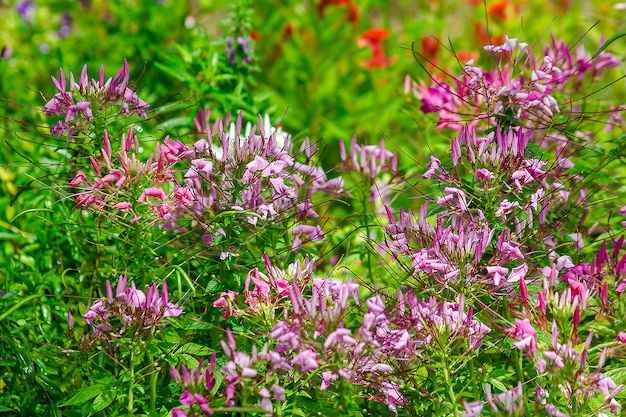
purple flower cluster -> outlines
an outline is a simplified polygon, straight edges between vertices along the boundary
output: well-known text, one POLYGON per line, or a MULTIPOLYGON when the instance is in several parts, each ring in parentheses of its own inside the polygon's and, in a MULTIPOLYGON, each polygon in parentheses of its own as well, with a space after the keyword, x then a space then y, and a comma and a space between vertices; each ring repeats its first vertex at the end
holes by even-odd
POLYGON ((25 0, 26 1, 21 1, 16 4, 16 10, 18 13, 27 24, 31 23, 35 12, 36 6, 33 1, 25 0))
MULTIPOLYGON (((277 382, 277 372, 293 369, 275 352, 267 350, 267 343, 261 351, 254 346, 250 355, 237 350, 237 345, 231 330, 226 329, 227 341, 221 341, 222 347, 228 359, 227 364, 221 368, 226 386, 216 392, 212 392, 216 384, 216 355, 212 355, 210 366, 203 370, 201 360, 196 370, 187 371, 186 365, 182 365, 182 378, 176 368, 172 367, 170 373, 175 382, 180 385, 183 392, 179 398, 181 407, 177 407, 172 410, 173 417, 180 417, 210 415, 214 412, 208 404, 222 403, 227 408, 239 405, 238 391, 254 387, 254 394, 257 398, 259 407, 270 417, 274 411, 273 400, 282 402, 286 401, 284 388, 277 382), (258 371, 257 367, 263 369, 263 373, 258 371)), ((246 400, 251 401, 249 392, 246 400)))
POLYGON ((60 69, 59 79, 51 78, 58 92, 45 105, 45 115, 55 114, 65 118, 51 127, 51 133, 60 136, 67 133, 71 135, 75 135, 88 130, 89 124, 95 115, 113 106, 120 106, 119 114, 128 115, 132 112, 141 117, 146 117, 146 111, 149 105, 139 98, 136 92, 129 87, 129 75, 128 64, 125 59, 123 66, 115 77, 105 80, 104 67, 100 67, 99 79, 89 79, 86 64, 82 70, 77 83, 72 72, 68 86, 63 69, 60 69))
MULTIPOLYGON (((600 371, 606 350, 593 373, 585 365, 593 335, 591 331, 581 354, 579 332, 587 317, 594 312, 602 317, 613 318, 611 295, 621 295, 626 285, 626 256, 619 255, 624 238, 616 239, 614 252, 610 256, 605 241, 592 262, 575 264, 564 252, 567 246, 584 248, 583 236, 558 230, 562 211, 578 207, 587 200, 588 189, 574 186, 583 179, 572 174, 573 162, 569 159, 579 148, 575 141, 588 142, 588 135, 577 131, 575 138, 540 129, 549 125, 559 106, 551 93, 564 90, 567 81, 590 72, 594 77, 619 61, 606 54, 589 66, 573 63, 564 51, 559 54, 548 51, 539 64, 526 45, 508 37, 503 45, 485 47, 488 52, 499 55, 501 60, 512 59, 513 67, 505 65, 492 72, 486 72, 467 63, 463 76, 456 80, 456 88, 436 81, 430 88, 407 83, 423 99, 423 112, 439 112, 438 127, 450 127, 460 132, 451 142, 449 163, 432 156, 422 177, 436 185, 440 195, 424 202, 417 217, 411 211, 400 209, 398 214, 387 205, 386 239, 378 247, 397 261, 411 263, 406 268, 420 284, 430 288, 435 281, 449 294, 467 294, 467 289, 491 288, 490 294, 509 297, 513 311, 520 306, 514 326, 502 329, 533 364, 537 373, 536 409, 551 415, 567 415, 562 410, 576 410, 576 404, 589 404, 593 396, 602 395, 603 409, 617 414, 619 405, 614 398, 622 388, 600 371), (465 124, 459 118, 469 102, 479 108, 474 117, 465 124), (513 75, 521 66, 514 53, 528 54, 526 73, 513 75), (552 321, 552 345, 543 346, 540 336, 552 321), (547 254, 551 266, 543 268, 544 257, 539 264, 533 255, 537 250, 547 254), (529 293, 529 283, 538 284, 545 284, 536 294, 529 293), (535 156, 529 143, 541 149, 541 159, 535 156), (564 340, 559 341, 557 328, 565 329, 564 340)), ((489 408, 498 415, 519 415, 526 409, 521 382, 515 389, 493 396, 489 385, 485 388, 489 408)), ((481 415, 484 402, 465 403, 466 416, 481 415)), ((429 339, 418 340, 421 349, 428 348, 429 339)), ((431 298, 430 306, 446 305, 447 300, 440 304, 431 298)), ((399 337, 403 344, 411 339, 399 337)), ((475 330, 479 341, 483 334, 475 330)))
POLYGON ((397 174, 397 161, 398 155, 386 149, 384 139, 381 139, 379 145, 372 145, 358 144, 356 136, 353 136, 350 146, 349 156, 343 141, 339 141, 340 153, 342 163, 339 168, 343 173, 353 175, 355 182, 363 182, 369 185, 371 193, 369 197, 370 201, 383 211, 382 208, 384 204, 388 204, 390 200, 391 191, 394 179, 401 181, 403 180, 397 174))
MULTIPOLYGON (((557 84, 564 84, 572 79, 576 80, 574 87, 578 90, 581 86, 584 79, 587 74, 591 74, 592 79, 596 79, 609 69, 618 67, 622 64, 622 60, 616 56, 604 51, 594 58, 585 48, 583 44, 576 46, 575 54, 572 54, 573 48, 569 46, 562 40, 558 40, 552 34, 550 44, 546 45, 545 52, 546 57, 549 57, 554 64, 560 68, 561 76, 553 81, 557 84)), ((599 41, 599 47, 604 43, 604 36, 599 41)))
POLYGON ((235 39, 231 37, 227 37, 225 41, 226 43, 226 56, 229 61, 233 66, 237 65, 237 56, 240 52, 242 56, 240 61, 242 65, 246 65, 251 62, 254 49, 249 38, 241 36, 239 36, 235 39))
POLYGON ((483 136, 477 134, 476 127, 469 123, 461 128, 458 136, 453 138, 451 144, 451 168, 446 167, 437 157, 432 156, 422 177, 435 182, 442 193, 434 200, 436 216, 434 224, 426 220, 431 213, 428 200, 423 205, 417 218, 409 211, 400 210, 398 220, 390 207, 386 207, 390 224, 385 226, 387 237, 379 248, 391 254, 394 260, 406 255, 413 267, 413 275, 433 279, 442 284, 457 282, 461 285, 480 283, 507 288, 509 293, 514 289, 512 285, 524 278, 528 270, 525 254, 529 251, 520 242, 525 241, 527 245, 537 244, 536 235, 531 242, 526 237, 539 231, 544 234, 540 242, 551 250, 557 245, 554 228, 547 227, 553 219, 552 214, 571 206, 570 197, 577 197, 576 204, 585 197, 585 190, 581 190, 578 196, 572 196, 568 188, 571 184, 570 163, 562 154, 558 154, 550 170, 548 161, 532 157, 527 150, 534 131, 520 126, 503 129, 498 127, 483 136), (492 252, 491 258, 487 262, 482 256, 492 252))
MULTIPOLYGON (((603 398, 595 411, 603 415, 602 411, 609 411, 613 414, 619 414, 620 405, 615 398, 623 389, 623 385, 618 385, 608 376, 600 372, 605 360, 607 349, 603 349, 597 367, 591 372, 585 364, 593 336, 593 330, 589 334, 581 352, 574 348, 571 342, 564 344, 558 343, 558 331, 556 322, 553 322, 551 346, 539 356, 533 354, 536 348, 535 331, 527 320, 520 321, 516 320, 516 328, 509 330, 514 337, 525 337, 521 341, 515 344, 517 348, 529 353, 536 367, 538 376, 535 380, 535 413, 545 412, 548 416, 568 417, 571 415, 561 410, 575 411, 578 405, 587 403, 598 394, 603 398)), ((485 389, 487 403, 494 413, 502 413, 496 415, 515 416, 523 415, 524 409, 524 394, 522 384, 520 381, 516 388, 492 396, 490 385, 486 384, 485 389)), ((482 401, 464 403, 465 412, 464 417, 473 417, 480 416, 484 405, 482 401)))
MULTIPOLYGON (((222 347, 229 361, 222 369, 227 385, 225 389, 225 398, 227 407, 231 407, 237 405, 236 398, 236 391, 238 387, 241 388, 248 382, 258 377, 270 381, 279 370, 288 370, 292 369, 276 352, 268 351, 266 344, 259 353, 254 345, 250 356, 245 353, 237 350, 236 342, 230 329, 227 329, 227 341, 221 341, 222 347), (266 369, 264 375, 260 375, 256 368, 258 366, 262 366, 266 369)), ((273 406, 272 399, 283 402, 286 400, 284 393, 284 389, 281 385, 274 383, 269 389, 264 386, 258 390, 257 394, 260 398, 260 407, 267 412, 267 415, 272 415, 273 411, 273 406)))
POLYGON ((127 287, 128 280, 127 276, 121 274, 114 294, 110 281, 106 280, 106 290, 107 298, 96 300, 84 316, 85 321, 92 327, 93 336, 84 335, 83 345, 90 344, 98 340, 102 340, 109 345, 114 341, 122 337, 128 329, 133 337, 138 337, 149 334, 158 326, 162 325, 164 317, 178 317, 182 312, 182 308, 168 301, 167 283, 163 282, 160 294, 156 283, 150 286, 147 293, 136 288, 133 282, 127 287))
POLYGON ((358 284, 351 282, 342 282, 325 279, 313 279, 310 297, 305 297, 295 281, 289 289, 292 311, 285 319, 277 322, 271 334, 276 343, 275 349, 288 366, 295 366, 305 373, 323 369, 320 390, 325 391, 339 378, 374 392, 371 399, 385 404, 394 412, 407 401, 400 391, 399 381, 393 377, 395 365, 404 368, 424 353, 435 337, 441 340, 466 340, 466 345, 476 350, 485 334, 490 332, 490 328, 473 319, 471 309, 466 315, 462 296, 459 304, 447 302, 438 303, 432 298, 428 301, 419 301, 409 290, 406 296, 399 292, 398 308, 388 308, 379 295, 370 297, 366 302, 367 310, 359 328, 355 331, 345 326, 345 319, 351 300, 356 303, 359 299, 358 284), (341 356, 341 360, 337 362, 337 355, 341 356))
MULTIPOLYGON (((194 195, 195 199, 190 209, 193 216, 198 219, 207 212, 218 213, 228 211, 240 212, 245 221, 241 227, 254 228, 271 221, 300 221, 290 230, 294 238, 292 249, 296 250, 306 241, 317 241, 325 237, 319 225, 304 223, 319 217, 312 202, 312 195, 319 193, 330 193, 337 194, 343 192, 343 181, 341 177, 328 179, 325 171, 320 167, 299 162, 294 159, 288 135, 280 134, 269 126, 265 126, 263 120, 259 115, 258 124, 251 129, 247 137, 242 134, 242 117, 241 112, 230 130, 226 127, 231 121, 218 119, 212 126, 209 122, 210 113, 199 111, 195 124, 205 136, 180 155, 181 159, 190 160, 191 165, 184 175, 184 187, 194 195)), ((207 232, 204 236, 205 242, 210 242, 224 231, 210 224, 203 224, 207 232)), ((315 147, 305 142, 307 158, 314 153, 315 147)))
POLYGON ((610 318, 615 317, 615 308, 626 286, 626 254, 620 254, 624 241, 624 235, 613 242, 613 249, 609 254, 606 241, 603 242, 595 257, 589 262, 581 262, 574 264, 569 256, 552 257, 553 265, 542 269, 543 288, 537 292, 538 306, 538 321, 544 328, 550 317, 558 317, 562 326, 569 321, 571 325, 571 340, 578 340, 578 326, 594 309, 599 316, 610 318), (559 281, 566 284, 565 288, 559 292, 557 288, 559 281))
MULTIPOLYGON (((603 348, 597 365, 592 372, 587 364, 587 358, 590 353, 595 332, 591 329, 581 349, 578 333, 579 327, 587 314, 611 320, 615 315, 613 308, 626 285, 625 270, 626 255, 620 253, 624 240, 623 236, 613 242, 613 251, 607 250, 606 240, 590 262, 574 264, 568 256, 553 256, 554 262, 551 267, 543 268, 543 289, 539 290, 536 298, 526 295, 527 302, 523 309, 527 318, 515 320, 515 327, 504 331, 516 340, 513 345, 527 354, 537 371, 535 399, 537 409, 544 409, 548 415, 569 416, 565 411, 572 411, 575 404, 588 404, 594 397, 601 396, 602 408, 614 414, 620 413, 616 396, 624 387, 615 383, 610 376, 600 372, 607 356, 620 356, 619 349, 603 348), (545 329, 551 319, 550 343, 546 345, 539 340, 534 321, 539 329, 545 329), (557 291, 559 284, 566 285, 565 289, 557 291)), ((621 343, 619 332, 614 343, 621 343)))

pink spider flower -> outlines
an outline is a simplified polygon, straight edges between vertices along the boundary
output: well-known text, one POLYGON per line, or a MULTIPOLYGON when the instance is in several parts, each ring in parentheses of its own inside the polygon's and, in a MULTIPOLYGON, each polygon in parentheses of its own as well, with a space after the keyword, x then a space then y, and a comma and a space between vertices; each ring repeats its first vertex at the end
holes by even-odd
POLYGON ((517 341, 513 343, 515 347, 526 352, 531 356, 533 355, 537 348, 536 343, 536 331, 533 327, 529 319, 522 319, 524 320, 515 319, 515 327, 504 331, 517 340, 517 341))
POLYGON ((58 92, 44 106, 46 115, 54 114, 64 116, 64 119, 51 127, 51 133, 61 135, 66 133, 75 134, 79 123, 75 123, 77 118, 88 124, 94 116, 93 113, 92 104, 96 103, 98 110, 107 106, 121 106, 119 113, 129 115, 132 111, 141 117, 145 117, 149 105, 139 98, 136 93, 128 87, 129 81, 128 63, 125 58, 123 66, 115 77, 105 81, 103 67, 100 68, 99 79, 88 79, 86 64, 82 70, 77 83, 72 72, 70 75, 70 80, 68 86, 63 69, 60 69, 59 79, 51 78, 58 92))

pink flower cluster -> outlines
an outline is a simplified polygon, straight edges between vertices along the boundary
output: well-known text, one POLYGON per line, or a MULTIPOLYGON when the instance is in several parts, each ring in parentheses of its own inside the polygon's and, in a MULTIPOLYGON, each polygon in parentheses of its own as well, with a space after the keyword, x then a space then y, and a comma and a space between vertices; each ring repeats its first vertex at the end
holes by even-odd
POLYGON ((119 114, 128 115, 132 112, 144 118, 149 105, 139 98, 136 93, 129 86, 129 75, 128 64, 125 59, 123 66, 115 77, 105 80, 104 67, 101 66, 98 80, 88 78, 86 64, 82 70, 77 83, 72 72, 68 86, 63 69, 60 69, 59 81, 52 77, 53 82, 58 92, 45 105, 45 115, 55 114, 65 118, 51 127, 51 133, 61 136, 66 133, 74 135, 81 130, 79 126, 84 123, 84 131, 88 130, 89 123, 94 116, 94 112, 99 112, 112 106, 120 106, 119 114))
POLYGON ((515 39, 507 37, 503 45, 486 45, 483 50, 499 56, 501 62, 508 58, 512 59, 513 68, 505 64, 489 73, 473 65, 473 60, 465 63, 462 75, 454 80, 454 86, 434 79, 429 88, 422 82, 418 85, 407 76, 405 83, 405 94, 411 93, 422 101, 421 111, 425 113, 438 112, 437 127, 458 130, 462 127, 462 117, 467 114, 468 103, 479 109, 473 112, 470 125, 474 126, 482 120, 502 122, 511 117, 520 120, 524 120, 527 127, 532 127, 538 124, 544 125, 556 113, 560 112, 556 99, 552 95, 553 91, 563 90, 570 81, 575 79, 578 87, 587 74, 591 74, 594 79, 606 70, 620 65, 620 59, 604 51, 593 59, 582 45, 578 47, 575 59, 571 53, 571 48, 552 37, 551 44, 547 46, 543 57, 539 58, 533 54, 526 43, 522 43, 515 39), (523 62, 529 68, 515 77, 512 71, 520 67, 523 62), (523 59, 512 55, 517 51, 527 56, 523 59))
POLYGON ((550 348, 542 352, 542 358, 534 360, 538 372, 541 376, 539 387, 544 382, 536 398, 537 402, 551 398, 551 389, 558 388, 560 394, 564 396, 570 405, 578 401, 588 401, 598 393, 602 396, 605 406, 614 414, 618 414, 620 405, 615 398, 623 388, 623 384, 618 386, 608 375, 601 373, 608 349, 604 347, 595 371, 591 372, 586 365, 588 352, 594 335, 593 330, 589 333, 582 352, 577 351, 573 346, 571 341, 566 344, 558 343, 558 331, 556 322, 552 322, 552 342, 550 348), (557 387, 553 387, 552 381, 560 381, 557 387))
MULTIPOLYGON (((167 137, 156 145, 155 152, 144 161, 139 156, 139 141, 132 127, 121 139, 116 153, 107 132, 104 132, 103 147, 98 157, 89 157, 95 175, 79 171, 69 185, 80 190, 76 195, 77 206, 122 216, 129 215, 131 224, 143 217, 156 220, 167 230, 197 230, 206 244, 212 244, 215 239, 226 235, 221 222, 211 220, 225 213, 243 221, 235 223, 243 229, 256 230, 269 222, 290 222, 293 239, 292 250, 296 250, 307 241, 318 241, 324 239, 324 232, 315 221, 319 216, 311 198, 316 193, 343 193, 343 181, 341 177, 328 179, 324 170, 319 167, 295 161, 288 138, 272 128, 267 136, 261 117, 257 127, 252 128, 246 138, 241 133, 241 113, 231 132, 223 129, 228 120, 218 120, 213 126, 209 125, 209 117, 201 111, 196 122, 206 136, 190 147, 167 137), (214 135, 219 139, 219 144, 213 144, 214 135)), ((302 152, 308 162, 314 153, 316 147, 305 141, 302 152)))
POLYGON ((148 207, 156 218, 163 219, 168 229, 176 228, 175 219, 182 208, 191 206, 194 199, 193 193, 179 185, 173 165, 179 160, 177 154, 184 150, 183 144, 174 141, 170 142, 168 137, 156 145, 154 153, 144 162, 139 159, 139 142, 132 125, 126 134, 121 137, 118 151, 114 156, 112 145, 107 131, 104 131, 103 147, 98 159, 90 157, 93 174, 88 174, 80 170, 71 182, 69 186, 83 190, 76 194, 76 203, 78 207, 88 208, 92 207, 99 211, 114 213, 131 213, 131 223, 137 222, 145 210, 141 210, 140 206, 148 207))
MULTIPOLYGON (((571 52, 575 49, 565 44, 564 40, 558 40, 552 34, 550 44, 545 47, 545 55, 550 58, 552 62, 560 68, 561 76, 552 81, 556 84, 562 85, 575 78, 574 88, 579 89, 585 77, 590 74, 593 81, 609 69, 618 67, 622 64, 622 60, 618 57, 605 51, 601 52, 598 56, 594 57, 586 50, 583 44, 579 44, 575 50, 575 55, 571 52)), ((599 47, 604 44, 604 37, 602 36, 599 43, 599 47)))
MULTIPOLYGON (((245 307, 245 314, 273 316, 275 311, 284 299, 289 297, 289 289, 293 280, 301 286, 307 285, 311 278, 315 264, 308 256, 289 265, 286 270, 272 266, 269 256, 265 252, 264 259, 267 274, 260 272, 259 268, 254 268, 248 272, 244 285, 245 307)), ((220 293, 220 297, 213 303, 214 308, 224 308, 223 318, 227 319, 233 314, 238 315, 240 311, 235 302, 237 293, 230 291, 220 293)))
POLYGON ((192 415, 196 415, 195 412, 198 411, 204 415, 210 415, 214 414, 209 405, 210 400, 205 396, 209 396, 216 383, 215 373, 216 365, 216 354, 212 354, 209 366, 203 370, 203 360, 200 360, 196 369, 189 369, 183 364, 181 367, 182 376, 175 367, 170 367, 170 374, 172 378, 177 384, 181 386, 183 392, 179 398, 179 402, 183 406, 172 409, 172 417, 186 417, 192 415))

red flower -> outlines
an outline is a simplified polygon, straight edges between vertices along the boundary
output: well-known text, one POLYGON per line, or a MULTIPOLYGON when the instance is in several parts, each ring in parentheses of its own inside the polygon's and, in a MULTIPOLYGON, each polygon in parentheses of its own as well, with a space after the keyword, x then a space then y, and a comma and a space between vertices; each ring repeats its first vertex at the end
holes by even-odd
POLYGON ((372 51, 372 58, 366 61, 362 61, 360 64, 368 68, 377 68, 388 67, 395 61, 395 57, 391 58, 387 58, 384 54, 382 47, 382 43, 389 35, 388 31, 383 28, 372 28, 363 33, 358 39, 357 44, 360 48, 369 47, 372 51))
POLYGON ((324 14, 324 10, 331 5, 343 6, 347 6, 348 10, 348 20, 352 23, 356 23, 358 20, 358 8, 353 4, 353 0, 322 0, 317 7, 318 15, 322 18, 324 14))
POLYGON ((474 65, 478 61, 479 55, 479 53, 475 51, 462 50, 457 53, 457 57, 460 63, 464 64, 470 61, 470 60, 474 60, 474 65))
POLYGON ((261 38, 261 33, 255 30, 251 30, 249 33, 249 37, 255 42, 260 40, 261 38))
POLYGON ((488 13, 489 17, 493 18, 494 20, 505 21, 507 16, 508 0, 501 0, 491 4, 488 8, 488 13))
POLYGON ((436 58, 437 55, 440 48, 440 44, 438 40, 431 36, 423 36, 421 39, 421 51, 423 55, 427 58, 432 59, 436 58))
POLYGON ((477 21, 473 21, 472 23, 474 31, 473 31, 480 45, 499 45, 504 43, 505 39, 504 34, 500 34, 494 36, 490 34, 485 26, 481 22, 477 21))

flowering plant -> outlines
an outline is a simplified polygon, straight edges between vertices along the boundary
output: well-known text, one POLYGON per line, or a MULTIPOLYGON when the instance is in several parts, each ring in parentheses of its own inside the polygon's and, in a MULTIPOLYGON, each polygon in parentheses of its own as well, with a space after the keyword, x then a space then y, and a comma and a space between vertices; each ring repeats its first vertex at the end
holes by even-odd
MULTIPOLYGON (((605 39, 594 29, 575 43, 551 35, 544 45, 528 36, 556 3, 546 2, 518 38, 509 35, 507 17, 522 14, 527 3, 502 1, 483 6, 489 27, 476 20, 479 8, 471 0, 458 5, 394 3, 392 9, 344 0, 286 1, 279 4, 238 0, 227 14, 220 5, 154 3, 139 11, 117 2, 77 2, 86 17, 102 12, 103 26, 85 33, 85 44, 123 26, 131 44, 148 31, 136 22, 172 22, 162 48, 118 45, 122 70, 108 79, 109 59, 93 79, 86 70, 97 58, 50 60, 56 68, 84 67, 78 77, 63 70, 48 83, 42 109, 19 120, 6 119, 7 145, 18 160, 0 167, 0 302, 0 411, 22 415, 117 416, 300 415, 575 416, 611 416, 623 413, 625 333, 624 174, 623 87, 613 79, 623 60, 613 52, 624 34, 605 39), (473 32, 446 44, 437 37, 467 21, 473 32), (418 66, 393 44, 410 38, 419 39, 410 47, 418 66), (129 78, 147 59, 141 90, 129 78), (151 13, 164 15, 180 6, 184 17, 152 20, 151 13), (206 25, 220 16, 229 16, 224 25, 206 25), (411 23, 415 8, 420 8, 420 22, 411 23), (415 121, 427 146, 420 146, 415 121)), ((57 34, 75 45, 85 23, 74 14, 49 13, 48 2, 19 2, 5 26, 20 25, 28 39, 46 29, 41 19, 58 17, 57 34)), ((22 50, 8 51, 0 43, 0 92, 4 88, 5 68, 24 68, 22 50)))

